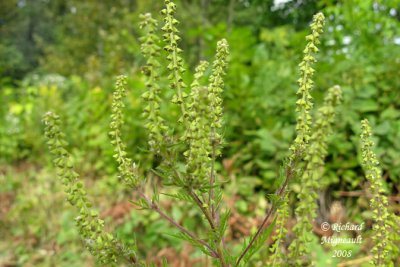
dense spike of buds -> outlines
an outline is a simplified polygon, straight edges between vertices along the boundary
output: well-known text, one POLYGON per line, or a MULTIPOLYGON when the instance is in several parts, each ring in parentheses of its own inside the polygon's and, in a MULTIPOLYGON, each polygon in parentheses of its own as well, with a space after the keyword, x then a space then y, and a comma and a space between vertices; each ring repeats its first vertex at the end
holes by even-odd
POLYGON ((178 36, 179 31, 176 27, 180 22, 175 18, 176 8, 175 3, 170 0, 165 0, 165 8, 161 12, 162 15, 164 15, 164 26, 161 28, 164 32, 163 37, 166 44, 164 49, 167 53, 167 59, 169 62, 167 68, 170 72, 168 78, 171 83, 171 87, 176 90, 175 94, 172 98, 172 102, 180 105, 181 107, 183 117, 179 120, 183 123, 183 119, 186 115, 184 100, 188 95, 184 92, 186 85, 183 81, 183 77, 182 76, 185 71, 184 66, 183 59, 181 56, 182 50, 177 46, 181 38, 178 36))
POLYGON ((296 106, 297 118, 296 131, 297 135, 294 143, 291 147, 291 151, 299 151, 304 153, 311 137, 310 130, 312 119, 310 113, 313 105, 312 101, 312 97, 310 93, 314 85, 312 78, 315 71, 312 66, 316 61, 313 55, 318 52, 317 44, 320 44, 319 38, 321 33, 323 32, 324 21, 325 19, 323 13, 317 13, 313 18, 313 23, 310 25, 312 33, 305 38, 308 42, 303 52, 304 54, 302 62, 299 64, 300 70, 300 79, 298 80, 299 88, 297 92, 299 98, 296 103, 297 107, 296 106))
POLYGON ((209 144, 209 122, 206 120, 208 111, 207 88, 201 85, 200 81, 209 64, 205 61, 201 61, 195 71, 194 80, 191 85, 191 93, 189 98, 189 102, 187 106, 188 114, 188 126, 182 139, 189 144, 189 149, 183 153, 187 160, 187 165, 188 183, 193 187, 199 187, 205 183, 209 174, 209 166, 210 160, 209 153, 210 149, 209 144))
POLYGON ((306 163, 305 169, 301 178, 301 182, 302 186, 298 195, 299 204, 295 211, 297 222, 293 229, 296 237, 289 248, 289 253, 293 259, 296 259, 296 266, 311 266, 311 251, 308 245, 312 239, 313 227, 313 223, 316 217, 318 195, 317 191, 319 184, 319 178, 321 177, 324 164, 324 160, 327 154, 327 146, 328 138, 332 131, 332 127, 334 123, 336 110, 341 101, 342 92, 339 86, 335 86, 329 89, 325 99, 324 104, 318 111, 315 123, 313 126, 310 142, 307 152, 304 156, 304 160, 306 163))
POLYGON ((157 21, 153 19, 150 13, 145 14, 140 16, 141 20, 140 26, 143 30, 144 34, 140 39, 142 43, 141 48, 142 53, 146 59, 146 65, 143 67, 142 72, 147 78, 145 83, 147 90, 142 95, 142 97, 147 103, 144 109, 144 117, 146 118, 146 122, 145 126, 149 133, 148 143, 151 151, 154 153, 159 154, 161 149, 160 145, 161 145, 168 129, 167 128, 164 120, 161 116, 160 111, 161 100, 160 96, 161 92, 160 87, 158 84, 159 80, 159 73, 160 64, 157 59, 160 55, 160 47, 158 46, 160 40, 156 33, 157 25, 157 21))
POLYGON ((213 63, 213 70, 210 78, 208 90, 208 100, 210 104, 210 117, 211 135, 210 139, 212 147, 215 147, 215 156, 220 155, 221 135, 218 131, 222 126, 222 115, 223 111, 222 102, 222 95, 224 87, 224 83, 225 69, 227 65, 227 58, 229 54, 229 47, 227 42, 224 38, 217 43, 217 48, 216 57, 213 63))
POLYGON ((388 204, 388 200, 384 193, 382 181, 381 171, 379 167, 379 162, 375 154, 372 149, 375 143, 371 140, 372 132, 368 120, 366 120, 361 121, 361 127, 362 131, 361 136, 361 142, 362 164, 367 180, 368 180, 372 198, 370 200, 370 204, 373 214, 373 218, 375 222, 373 226, 373 234, 374 246, 371 252, 373 257, 372 261, 375 266, 379 267, 390 266, 391 258, 389 256, 394 248, 392 241, 389 236, 391 231, 390 220, 393 219, 387 208, 388 204))
POLYGON ((116 263, 118 258, 126 256, 136 261, 135 255, 131 252, 123 251, 123 248, 111 234, 105 231, 104 226, 104 222, 96 211, 92 209, 92 203, 88 200, 86 191, 83 184, 79 179, 79 175, 75 172, 72 157, 66 149, 67 143, 65 139, 65 135, 60 129, 61 122, 59 116, 51 112, 45 114, 43 121, 45 124, 45 134, 49 148, 54 157, 54 163, 56 167, 58 176, 61 180, 64 186, 68 201, 79 210, 79 215, 76 219, 76 223, 81 237, 84 241, 87 248, 101 263, 112 265, 116 263))
POLYGON ((286 228, 286 223, 289 217, 288 195, 286 194, 283 200, 282 204, 277 211, 277 218, 276 225, 277 233, 272 237, 273 243, 270 249, 270 256, 267 262, 268 266, 284 266, 287 261, 287 257, 286 253, 283 248, 283 243, 285 239, 288 232, 286 228))
MULTIPOLYGON (((312 66, 316 61, 314 54, 318 52, 317 46, 320 42, 319 39, 323 29, 325 19, 323 13, 318 13, 313 17, 313 21, 310 26, 312 33, 305 38, 308 42, 303 52, 303 61, 299 64, 300 72, 300 79, 298 80, 299 88, 297 92, 298 98, 296 105, 297 120, 296 127, 296 137, 293 143, 290 147, 291 152, 288 159, 288 166, 290 166, 298 161, 305 160, 306 164, 309 159, 308 152, 309 144, 311 137, 311 131, 312 117, 310 113, 313 106, 312 97, 310 93, 314 85, 312 78, 314 73, 312 66)), ((291 261, 290 264, 296 266, 302 266, 303 262, 313 265, 308 258, 309 254, 306 246, 302 245, 311 237, 306 234, 299 233, 296 238, 289 247, 289 253, 291 261)), ((301 199, 297 212, 299 215, 297 219, 299 220, 296 225, 298 231, 302 231, 301 226, 299 225, 307 224, 307 222, 303 222, 303 212, 304 206, 302 203, 304 199, 301 199)), ((309 171, 306 171, 304 175, 309 187, 313 185, 312 179, 308 179, 309 171)), ((307 191, 303 188, 299 193, 298 198, 303 198, 302 194, 307 191)), ((311 202, 315 199, 311 195, 311 202)), ((305 198, 309 198, 308 194, 305 198)))
POLYGON ((127 157, 126 146, 122 140, 121 135, 121 128, 124 122, 123 119, 123 112, 122 110, 125 106, 123 99, 126 95, 126 89, 127 81, 125 76, 119 76, 117 79, 114 93, 113 94, 112 110, 110 127, 111 131, 110 130, 109 134, 111 138, 111 142, 114 147, 115 154, 113 156, 116 160, 118 164, 119 178, 129 186, 131 187, 135 187, 139 184, 139 179, 136 174, 137 172, 136 167, 133 163, 132 159, 127 157))

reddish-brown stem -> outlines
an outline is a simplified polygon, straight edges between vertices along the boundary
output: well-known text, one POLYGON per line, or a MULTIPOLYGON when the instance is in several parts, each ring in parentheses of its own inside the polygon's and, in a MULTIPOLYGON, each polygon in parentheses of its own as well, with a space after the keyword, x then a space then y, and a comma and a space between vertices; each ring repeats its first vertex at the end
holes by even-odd
MULTIPOLYGON (((260 235, 265 228, 265 227, 271 216, 275 213, 276 209, 276 204, 273 204, 266 215, 258 229, 256 233, 252 238, 249 243, 239 257, 235 265, 235 267, 239 266, 240 263, 244 257, 248 252, 254 243, 260 235)), ((280 188, 279 188, 275 194, 281 198, 282 199, 284 195, 285 191, 286 188, 289 182, 292 178, 294 174, 294 169, 296 165, 300 153, 296 154, 294 158, 290 160, 286 168, 285 173, 285 178, 284 182, 280 188)))
POLYGON ((248 245, 242 253, 237 261, 237 262, 235 266, 239 266, 239 265, 241 261, 247 253, 253 244, 261 233, 270 217, 273 213, 276 208, 273 205, 269 210, 267 214, 262 223, 258 229, 256 233, 251 240, 248 245))
POLYGON ((187 189, 187 190, 189 194, 192 198, 196 204, 201 210, 203 214, 204 214, 212 229, 213 230, 217 229, 216 228, 215 223, 210 212, 207 210, 204 204, 194 191, 191 189, 187 189))

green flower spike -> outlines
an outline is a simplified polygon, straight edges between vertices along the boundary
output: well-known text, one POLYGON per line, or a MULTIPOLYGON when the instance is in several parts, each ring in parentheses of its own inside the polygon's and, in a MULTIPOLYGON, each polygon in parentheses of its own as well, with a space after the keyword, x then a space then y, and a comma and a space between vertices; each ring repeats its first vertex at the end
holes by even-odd
POLYGON ((160 95, 160 88, 158 84, 159 78, 160 64, 157 59, 160 54, 160 47, 156 44, 160 43, 159 37, 155 34, 157 27, 157 21, 153 19, 150 13, 139 16, 142 20, 139 27, 142 28, 144 32, 143 37, 140 39, 142 43, 141 48, 142 53, 146 59, 146 64, 143 68, 143 73, 147 78, 145 83, 147 90, 146 92, 142 94, 143 99, 148 103, 144 108, 144 117, 146 118, 146 122, 145 126, 149 133, 149 137, 148 142, 150 149, 153 153, 160 154, 160 146, 163 142, 167 129, 164 119, 160 116, 160 104, 161 100, 160 95))
POLYGON ((282 204, 277 211, 277 215, 276 226, 277 232, 272 238, 273 242, 274 242, 270 249, 270 256, 267 262, 268 266, 274 267, 275 266, 283 266, 287 261, 287 256, 282 245, 285 239, 287 234, 286 223, 289 217, 288 195, 286 193, 285 196, 282 200, 282 204))
POLYGON ((124 182, 131 187, 136 187, 139 181, 139 177, 135 174, 137 173, 136 167, 131 159, 127 157, 126 146, 123 142, 121 136, 121 128, 124 122, 123 119, 123 114, 122 110, 125 106, 123 99, 126 95, 126 89, 125 89, 127 82, 125 76, 118 76, 116 83, 115 91, 113 94, 111 121, 110 126, 111 130, 109 134, 112 140, 111 142, 114 147, 114 157, 118 163, 119 177, 124 182))
POLYGON ((379 167, 379 162, 375 154, 372 150, 374 144, 371 138, 372 132, 368 120, 364 119, 361 123, 362 132, 361 135, 361 142, 362 164, 365 174, 370 186, 371 197, 370 204, 373 214, 373 218, 375 222, 373 226, 373 234, 372 238, 374 242, 374 246, 371 252, 373 257, 372 261, 375 267, 383 267, 394 266, 390 256, 393 254, 393 250, 395 247, 390 238, 391 229, 390 225, 391 221, 394 217, 388 212, 388 200, 384 193, 382 181, 381 171, 379 167))
MULTIPOLYGON (((164 32, 163 36, 166 44, 164 49, 167 53, 167 59, 169 63, 167 67, 170 72, 168 76, 172 88, 176 90, 174 95, 172 99, 172 102, 180 105, 183 117, 187 116, 186 115, 184 101, 187 95, 184 91, 186 85, 183 81, 182 75, 185 71, 183 64, 183 60, 181 56, 182 50, 178 47, 178 43, 181 39, 178 35, 179 32, 176 26, 179 22, 174 16, 176 12, 176 7, 175 3, 170 0, 165 0, 165 8, 161 12, 164 17, 164 26, 161 28, 164 32)), ((183 122, 182 117, 179 122, 183 122)))
POLYGON ((207 182, 207 178, 209 174, 209 164, 210 160, 209 155, 209 126, 206 119, 208 106, 207 100, 206 87, 200 85, 200 80, 204 75, 204 73, 209 64, 205 61, 201 61, 197 67, 194 76, 194 80, 191 85, 191 93, 189 99, 189 103, 187 107, 188 113, 188 122, 189 124, 182 139, 189 144, 189 149, 183 153, 187 160, 187 165, 188 183, 193 187, 199 187, 207 182))
POLYGON ((222 126, 222 115, 223 111, 222 104, 222 94, 224 87, 224 83, 225 69, 227 65, 227 58, 229 54, 229 47, 227 42, 224 38, 217 43, 217 48, 216 57, 213 63, 213 70, 210 78, 208 90, 208 100, 210 104, 210 110, 209 114, 210 118, 211 133, 210 141, 212 146, 215 150, 213 154, 216 156, 220 155, 221 136, 218 131, 222 126))
POLYGON ((45 134, 50 151, 53 155, 58 177, 60 178, 64 186, 68 201, 79 210, 79 216, 75 219, 80 235, 85 242, 87 249, 98 259, 100 263, 114 266, 120 257, 136 266, 141 266, 133 252, 126 249, 109 233, 104 230, 104 221, 100 219, 98 213, 92 209, 92 205, 88 200, 86 191, 83 184, 79 179, 79 175, 74 170, 73 161, 71 156, 66 149, 67 143, 65 140, 65 134, 61 132, 60 126, 61 124, 59 116, 53 113, 49 112, 44 115, 45 130, 45 134))
POLYGON ((313 223, 316 217, 318 195, 317 191, 319 183, 319 178, 321 177, 324 165, 324 160, 327 154, 327 146, 328 138, 332 131, 332 126, 335 120, 336 109, 341 100, 342 92, 339 86, 334 86, 328 90, 328 94, 325 98, 324 105, 318 111, 315 123, 313 128, 307 153, 304 157, 306 164, 305 169, 301 178, 301 183, 302 187, 298 196, 299 205, 295 211, 297 222, 293 229, 296 237, 288 249, 292 259, 296 259, 296 266, 312 266, 311 257, 311 252, 309 244, 312 240, 313 232, 313 223))
POLYGON ((318 52, 317 46, 320 42, 319 39, 320 35, 323 31, 324 21, 325 19, 323 13, 317 13, 313 18, 312 24, 310 25, 312 33, 305 38, 308 42, 303 52, 304 54, 302 62, 299 64, 300 70, 300 79, 298 80, 299 88, 297 92, 299 98, 296 103, 297 120, 296 129, 297 135, 293 145, 291 146, 291 150, 294 151, 293 155, 297 154, 296 151, 304 152, 311 136, 310 131, 312 120, 310 113, 313 105, 312 101, 312 97, 310 93, 313 88, 314 83, 312 79, 315 70, 311 67, 316 61, 313 55, 318 52))

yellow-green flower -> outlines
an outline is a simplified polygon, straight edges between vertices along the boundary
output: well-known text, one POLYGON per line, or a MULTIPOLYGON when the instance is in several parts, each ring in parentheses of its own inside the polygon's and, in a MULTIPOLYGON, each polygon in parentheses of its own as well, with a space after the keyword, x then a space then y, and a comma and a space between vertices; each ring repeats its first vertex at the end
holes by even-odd
POLYGON ((157 25, 157 21, 153 19, 150 13, 145 14, 140 16, 142 20, 140 26, 143 30, 144 34, 140 39, 142 43, 141 48, 142 53, 146 59, 146 64, 143 68, 143 72, 147 79, 145 83, 147 90, 141 95, 146 102, 146 106, 144 108, 144 116, 146 120, 145 126, 149 133, 148 142, 150 149, 153 153, 160 154, 161 147, 167 131, 168 130, 164 120, 161 116, 160 111, 161 100, 160 95, 161 92, 159 84, 159 72, 160 64, 157 59, 159 56, 161 47, 157 46, 160 42, 159 38, 156 33, 157 25))
MULTIPOLYGON (((183 64, 183 58, 180 56, 183 51, 179 48, 178 44, 181 39, 178 34, 179 32, 176 27, 180 22, 175 18, 176 8, 175 3, 170 0, 165 0, 165 8, 161 12, 164 17, 164 26, 161 28, 164 32, 163 37, 166 44, 163 49, 167 52, 167 59, 169 63, 167 69, 171 72, 168 76, 172 88, 175 89, 175 93, 172 99, 172 102, 180 105, 183 117, 187 116, 186 115, 184 101, 187 96, 185 92, 186 85, 183 81, 182 75, 185 71, 183 64)), ((181 118, 179 122, 183 122, 183 118, 181 118)))
POLYGON ((312 33, 305 38, 308 42, 303 52, 304 54, 302 62, 299 64, 300 72, 300 77, 298 81, 299 87, 297 93, 299 97, 296 103, 297 120, 296 129, 296 137, 294 143, 291 147, 293 154, 297 154, 298 151, 303 154, 311 137, 310 130, 312 119, 310 113, 313 105, 312 98, 310 93, 314 85, 312 78, 315 71, 312 67, 316 61, 314 54, 318 52, 317 46, 320 42, 319 39, 323 29, 325 19, 323 13, 319 13, 313 16, 313 21, 310 27, 311 27, 312 33))
POLYGON ((111 141, 112 145, 114 145, 114 157, 118 163, 119 176, 125 183, 131 187, 136 187, 139 181, 139 180, 136 174, 136 168, 133 163, 131 159, 127 157, 126 146, 122 140, 121 133, 121 128, 124 122, 123 117, 123 112, 122 110, 125 106, 123 99, 126 94, 126 86, 127 82, 125 76, 118 76, 116 83, 116 88, 113 94, 111 121, 110 126, 111 130, 109 134, 112 140, 111 141))
POLYGON ((374 246, 371 252, 373 257, 372 261, 374 266, 381 267, 393 266, 391 261, 391 257, 396 246, 392 242, 391 238, 389 237, 392 230, 390 224, 393 217, 389 212, 387 208, 388 204, 388 200, 383 189, 381 171, 379 167, 379 162, 375 154, 372 149, 374 144, 371 138, 372 132, 368 120, 361 121, 361 127, 362 131, 361 136, 361 142, 362 164, 367 180, 368 180, 372 198, 370 200, 370 204, 373 214, 373 218, 375 222, 373 226, 373 234, 372 238, 374 242, 374 246))
POLYGON ((317 192, 324 165, 324 160, 327 154, 327 144, 328 138, 332 131, 337 106, 341 100, 341 90, 339 86, 334 86, 328 90, 328 94, 325 98, 324 105, 318 111, 315 123, 312 128, 312 132, 308 148, 304 156, 305 166, 301 179, 301 188, 297 197, 299 203, 295 210, 297 222, 293 229, 296 236, 289 248, 289 254, 295 261, 295 266, 303 266, 302 263, 308 266, 312 266, 311 257, 311 252, 309 244, 312 240, 313 230, 313 224, 316 218, 317 204, 318 195, 317 192))
POLYGON ((79 175, 75 171, 72 157, 66 149, 67 145, 65 138, 65 134, 60 130, 61 122, 59 116, 51 112, 49 112, 44 115, 45 133, 49 149, 54 157, 54 163, 56 167, 58 176, 64 185, 68 201, 79 210, 79 216, 75 219, 80 235, 89 251, 102 263, 110 266, 114 266, 119 258, 123 258, 131 263, 134 262, 139 264, 134 252, 128 250, 113 237, 113 235, 105 231, 104 226, 104 222, 96 211, 92 209, 92 203, 88 200, 86 191, 83 184, 79 179, 79 175))

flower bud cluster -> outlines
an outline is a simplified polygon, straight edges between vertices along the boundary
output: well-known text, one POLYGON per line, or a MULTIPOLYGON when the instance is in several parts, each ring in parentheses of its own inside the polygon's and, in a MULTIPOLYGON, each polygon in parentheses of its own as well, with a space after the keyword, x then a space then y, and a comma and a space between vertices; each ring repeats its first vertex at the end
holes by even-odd
POLYGON ((188 100, 187 110, 188 112, 188 126, 182 139, 189 144, 189 149, 183 153, 187 160, 187 164, 186 168, 190 185, 195 187, 199 187, 207 181, 207 177, 209 174, 209 165, 210 161, 209 152, 210 151, 209 136, 210 129, 208 121, 206 120, 208 111, 207 88, 201 85, 200 81, 209 65, 207 61, 201 61, 195 70, 194 79, 191 85, 191 93, 188 100))
POLYGON ((271 245, 270 252, 270 256, 268 259, 268 266, 283 266, 287 261, 287 257, 286 253, 283 248, 283 243, 287 235, 288 231, 286 228, 286 224, 289 217, 288 195, 286 194, 283 200, 282 204, 277 211, 277 215, 276 226, 277 232, 272 238, 273 242, 275 242, 271 245))
POLYGON ((337 105, 340 103, 342 93, 339 86, 335 86, 329 89, 324 101, 324 105, 319 109, 316 118, 313 128, 309 146, 307 152, 304 156, 304 160, 306 163, 305 169, 301 178, 301 182, 302 186, 298 195, 299 204, 295 211, 297 222, 293 229, 294 233, 296 234, 296 238, 292 243, 289 248, 291 255, 298 260, 303 260, 302 264, 311 265, 311 251, 308 245, 312 240, 313 227, 313 223, 316 217, 318 195, 317 191, 319 184, 318 180, 321 176, 325 158, 327 154, 327 146, 328 138, 332 131, 332 126, 334 122, 337 105))
POLYGON ((384 193, 382 181, 381 171, 379 167, 379 162, 375 154, 372 149, 375 143, 371 140, 372 132, 368 120, 366 120, 361 121, 361 127, 362 131, 361 136, 361 142, 362 164, 366 177, 370 185, 370 189, 372 197, 370 201, 370 205, 373 213, 373 218, 375 222, 373 226, 373 233, 374 246, 371 252, 373 257, 372 261, 374 265, 380 267, 389 266, 390 259, 389 255, 394 247, 389 237, 391 231, 389 222, 391 218, 387 207, 388 205, 388 200, 384 193))
POLYGON ((221 139, 221 135, 218 130, 222 129, 222 115, 223 111, 222 102, 222 96, 224 84, 225 69, 227 65, 227 58, 229 54, 229 47, 227 42, 224 38, 217 43, 217 48, 216 57, 213 63, 213 70, 210 78, 208 90, 208 99, 210 106, 209 121, 211 129, 211 138, 210 136, 211 145, 216 148, 215 152, 215 156, 217 156, 221 153, 220 149, 221 139))
MULTIPOLYGON (((182 51, 178 46, 178 44, 181 39, 178 35, 179 31, 176 27, 179 22, 175 17, 176 9, 176 4, 169 0, 165 0, 165 8, 160 12, 164 17, 164 25, 161 29, 164 31, 163 38, 166 44, 164 49, 167 53, 167 59, 169 63, 166 68, 171 72, 168 76, 172 88, 176 90, 174 95, 172 98, 172 102, 181 106, 182 114, 184 118, 186 116, 184 104, 184 101, 187 95, 184 91, 186 85, 183 81, 182 75, 185 71, 183 64, 183 58, 179 55, 181 55, 182 51)), ((179 122, 183 122, 182 117, 179 122)))
POLYGON ((160 88, 158 83, 159 79, 159 73, 160 64, 157 59, 160 53, 160 47, 156 44, 159 44, 160 40, 156 33, 157 25, 157 21, 153 19, 150 13, 145 14, 140 16, 141 20, 140 27, 144 33, 140 39, 142 43, 141 48, 142 53, 146 59, 146 65, 143 67, 142 72, 147 77, 145 84, 147 90, 142 95, 142 97, 147 103, 144 109, 144 116, 146 120, 145 126, 149 132, 148 143, 151 151, 156 154, 160 153, 160 145, 162 144, 167 128, 163 119, 160 114, 160 105, 161 101, 160 94, 160 88))
POLYGON ((132 187, 136 187, 139 181, 139 180, 136 174, 136 168, 131 159, 127 157, 126 146, 122 140, 121 135, 121 128, 124 122, 123 119, 123 111, 122 111, 125 106, 123 99, 126 94, 126 89, 127 81, 125 76, 120 76, 117 78, 115 90, 113 94, 111 121, 110 126, 111 131, 109 133, 111 140, 112 145, 114 145, 114 150, 115 154, 113 156, 116 160, 118 164, 119 178, 125 182, 128 186, 132 187))
POLYGON ((323 13, 318 13, 313 17, 313 21, 310 27, 311 27, 312 33, 305 38, 308 42, 303 52, 304 54, 302 62, 299 64, 300 70, 300 79, 298 80, 299 88, 297 92, 299 98, 296 103, 297 120, 296 129, 297 136, 291 148, 292 151, 299 151, 304 152, 311 137, 310 133, 310 129, 312 122, 310 111, 313 105, 312 101, 312 97, 310 93, 314 85, 312 78, 315 71, 312 66, 316 61, 314 54, 318 52, 317 44, 320 44, 319 38, 321 33, 323 32, 324 21, 325 19, 323 13))
POLYGON ((117 242, 111 234, 107 233, 104 229, 104 221, 100 219, 98 213, 92 209, 92 205, 89 201, 83 183, 79 180, 79 176, 74 170, 72 158, 66 149, 67 143, 65 140, 65 134, 60 129, 61 122, 59 116, 53 113, 49 112, 44 115, 45 130, 45 134, 49 148, 54 157, 54 163, 56 167, 58 176, 61 180, 67 194, 67 200, 79 210, 79 215, 76 219, 76 223, 80 234, 90 252, 102 263, 112 264, 116 262, 120 254, 117 242))

